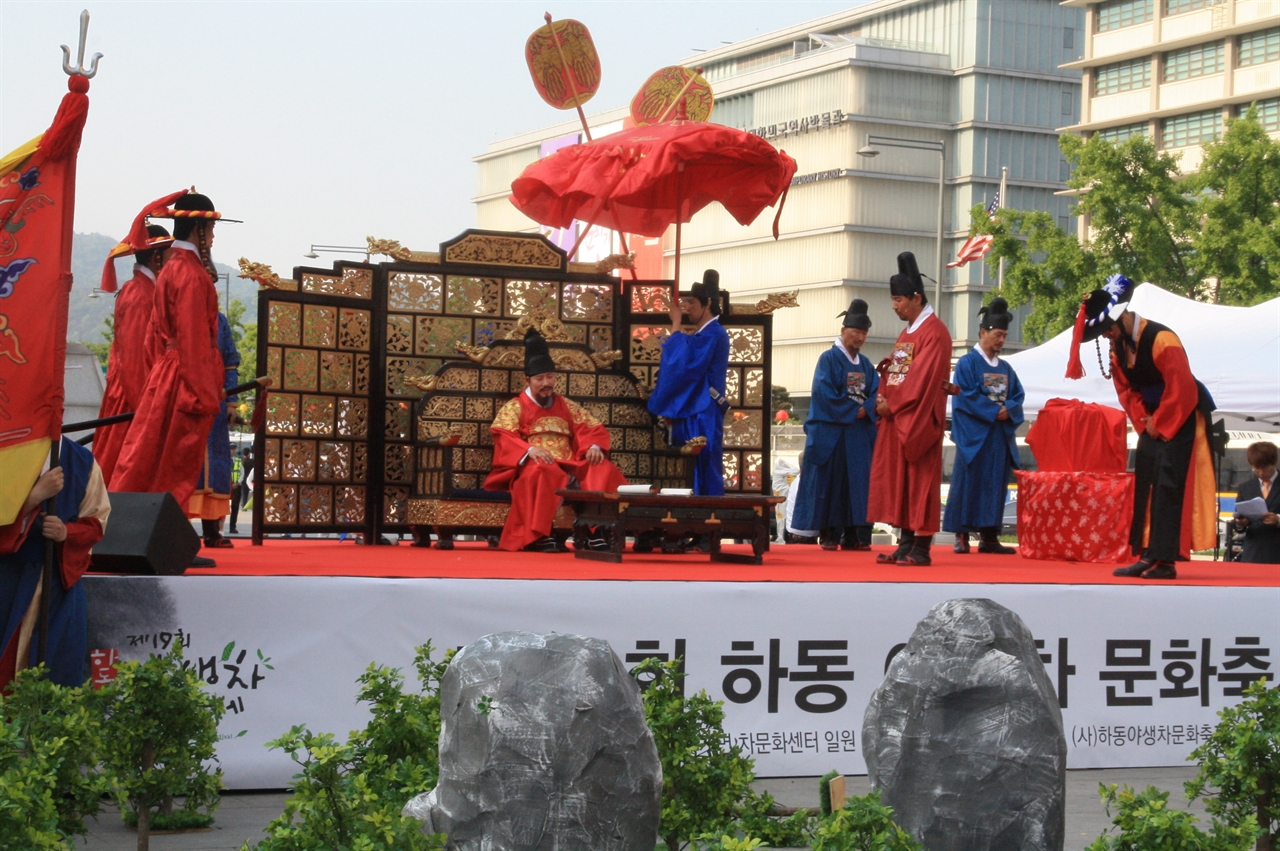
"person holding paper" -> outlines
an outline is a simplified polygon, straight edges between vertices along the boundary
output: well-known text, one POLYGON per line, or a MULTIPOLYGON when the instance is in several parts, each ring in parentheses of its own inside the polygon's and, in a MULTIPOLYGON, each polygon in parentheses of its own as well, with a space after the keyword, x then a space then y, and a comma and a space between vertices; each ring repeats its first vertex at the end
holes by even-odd
MULTIPOLYGON (((611 492, 627 482, 623 475, 606 457, 611 445, 608 430, 586 410, 555 392, 555 367, 545 338, 532 328, 525 336, 525 391, 500 409, 491 427, 494 443, 492 470, 483 485, 486 491, 510 490, 512 502, 498 546, 509 551, 524 549, 541 552, 563 552, 568 550, 551 536, 554 516, 562 501, 555 491, 567 488, 611 492)), ((604 549, 608 545, 603 539, 591 539, 592 548, 604 549)))
POLYGON ((1254 474, 1242 484, 1237 494, 1237 512, 1234 518, 1236 529, 1245 535, 1240 562, 1268 564, 1280 564, 1280 490, 1277 486, 1277 472, 1278 450, 1276 444, 1265 441, 1251 443, 1246 450, 1246 458, 1254 474), (1255 518, 1240 513, 1241 503, 1259 499, 1265 504, 1265 511, 1255 518))

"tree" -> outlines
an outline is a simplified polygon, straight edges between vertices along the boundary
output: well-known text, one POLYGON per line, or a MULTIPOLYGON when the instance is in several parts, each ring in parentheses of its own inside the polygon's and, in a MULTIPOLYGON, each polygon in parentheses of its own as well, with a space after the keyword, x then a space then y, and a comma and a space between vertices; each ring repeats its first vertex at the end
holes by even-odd
POLYGON ((971 210, 971 233, 991 233, 995 237, 987 261, 993 273, 1005 259, 1004 295, 1013 306, 1030 303, 1034 306, 1023 327, 1027 340, 1039 343, 1072 324, 1083 295, 1101 285, 1107 275, 1119 272, 1137 282, 1147 281, 1189 298, 1213 297, 1228 304, 1253 304, 1280 293, 1280 244, 1276 198, 1280 196, 1280 146, 1264 132, 1253 108, 1245 117, 1229 120, 1222 140, 1208 143, 1198 173, 1182 176, 1176 156, 1157 150, 1151 140, 1139 135, 1114 145, 1097 134, 1086 141, 1069 133, 1060 137, 1060 145, 1074 172, 1067 185, 1081 193, 1073 213, 1090 215, 1090 243, 1084 244, 1058 226, 1048 212, 1001 209, 992 220, 979 204, 971 210), (1218 279, 1217 290, 1205 282, 1218 279))
POLYGON ((104 370, 108 367, 110 349, 114 338, 114 314, 108 314, 103 320, 104 329, 101 333, 104 342, 85 342, 86 346, 98 359, 100 365, 104 370))
POLYGON ((771 411, 775 419, 778 411, 785 410, 790 418, 794 417, 794 404, 786 387, 779 385, 771 385, 771 411))

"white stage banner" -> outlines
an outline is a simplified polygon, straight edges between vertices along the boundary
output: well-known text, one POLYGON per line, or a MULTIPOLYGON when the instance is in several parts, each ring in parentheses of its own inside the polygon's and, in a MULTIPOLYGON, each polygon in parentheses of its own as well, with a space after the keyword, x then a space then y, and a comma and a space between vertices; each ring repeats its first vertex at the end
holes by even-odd
POLYGON ((139 659, 181 640, 188 662, 228 706, 218 750, 228 789, 283 788, 296 770, 287 756, 265 744, 298 724, 342 737, 366 724, 366 711, 355 702, 356 678, 373 662, 402 668, 413 685, 412 648, 430 639, 437 648, 460 647, 486 634, 513 630, 572 633, 606 639, 629 668, 650 656, 686 658, 686 688, 725 702, 727 734, 755 761, 758 776, 815 776, 831 770, 865 775, 861 730, 864 711, 891 657, 933 605, 949 599, 984 596, 1018 613, 1033 633, 1062 708, 1070 768, 1180 765, 1217 723, 1216 711, 1239 700, 1241 689, 1259 678, 1274 679, 1276 647, 1280 645, 1280 588, 1135 586, 557 581, 279 577, 118 577, 86 576, 90 616, 89 646, 96 674, 112 658, 139 659))

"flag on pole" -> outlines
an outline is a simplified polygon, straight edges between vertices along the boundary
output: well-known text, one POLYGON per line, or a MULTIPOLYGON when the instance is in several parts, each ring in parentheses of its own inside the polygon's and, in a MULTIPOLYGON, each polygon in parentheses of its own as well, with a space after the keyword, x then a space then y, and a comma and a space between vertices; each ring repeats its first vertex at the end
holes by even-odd
POLYGON ((50 451, 51 443, 60 439, 63 412, 67 319, 72 278, 70 273, 76 160, 88 107, 88 77, 79 74, 69 77, 68 90, 48 131, 0 158, 0 472, 0 526, 14 522, 50 451))
MULTIPOLYGON (((988 253, 995 237, 990 234, 978 234, 970 237, 959 250, 956 260, 947 264, 947 268, 954 268, 965 265, 969 262, 980 259, 988 253)), ((995 221, 996 213, 1000 208, 1000 193, 998 189, 986 210, 989 219, 995 221)))

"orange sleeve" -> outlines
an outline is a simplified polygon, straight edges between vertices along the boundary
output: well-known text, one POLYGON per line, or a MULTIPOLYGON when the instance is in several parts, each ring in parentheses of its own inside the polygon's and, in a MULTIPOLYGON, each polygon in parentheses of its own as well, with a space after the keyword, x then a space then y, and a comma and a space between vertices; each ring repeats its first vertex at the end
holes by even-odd
POLYGON ((1185 351, 1176 335, 1168 331, 1161 331, 1153 342, 1152 355, 1154 364, 1163 377, 1165 386, 1160 403, 1152 416, 1160 436, 1167 440, 1172 439, 1198 406, 1198 388, 1191 372, 1185 351))
POLYGON ((1110 365, 1113 383, 1115 387, 1119 403, 1128 416, 1135 431, 1139 433, 1145 432, 1146 424, 1144 420, 1148 416, 1140 393, 1132 388, 1120 367, 1117 357, 1113 352, 1110 365))

